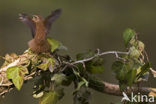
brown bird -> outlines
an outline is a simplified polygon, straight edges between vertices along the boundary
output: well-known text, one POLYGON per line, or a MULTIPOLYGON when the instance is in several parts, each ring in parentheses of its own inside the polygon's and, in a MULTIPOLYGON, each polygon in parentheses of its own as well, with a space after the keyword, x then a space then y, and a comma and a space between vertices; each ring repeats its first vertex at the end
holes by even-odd
POLYGON ((27 14, 21 13, 23 14, 19 14, 19 19, 30 28, 32 33, 33 39, 28 42, 28 45, 31 50, 36 53, 43 53, 50 52, 50 46, 46 38, 46 36, 50 29, 53 22, 61 15, 61 11, 62 11, 61 9, 57 9, 54 11, 52 11, 50 15, 44 19, 44 18, 39 15, 33 15, 31 19, 27 14))

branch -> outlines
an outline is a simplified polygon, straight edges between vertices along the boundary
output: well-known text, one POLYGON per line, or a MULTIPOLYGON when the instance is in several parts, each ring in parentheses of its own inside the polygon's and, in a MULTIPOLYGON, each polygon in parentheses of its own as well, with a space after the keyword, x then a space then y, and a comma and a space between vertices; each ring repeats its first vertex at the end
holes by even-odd
MULTIPOLYGON (((122 92, 119 87, 119 85, 106 82, 95 79, 96 78, 89 77, 88 79, 89 83, 89 87, 99 92, 104 93, 115 96, 123 96, 122 93, 122 92)), ((132 92, 135 94, 142 93, 140 94, 147 95, 152 92, 155 93, 156 93, 156 89, 154 88, 143 87, 139 88, 137 87, 133 87, 131 88, 127 88, 127 89, 126 91, 127 95, 131 95, 131 91, 132 92)))
MULTIPOLYGON (((89 83, 89 87, 93 89, 102 93, 104 93, 117 96, 122 96, 122 92, 120 90, 119 85, 115 84, 113 84, 101 81, 91 77, 87 77, 89 78, 85 78, 87 79, 89 83)), ((4 67, 0 69, 0 78, 4 76, 2 75, 6 76, 6 72, 8 68, 14 66, 18 65, 22 65, 26 60, 29 60, 35 57, 37 57, 37 55, 30 53, 29 53, 26 51, 25 53, 21 55, 11 63, 4 67)), ((119 58, 119 55, 117 54, 126 54, 126 55, 130 53, 128 52, 112 51, 108 51, 106 52, 99 53, 101 52, 99 52, 92 57, 86 59, 75 61, 71 63, 65 64, 65 66, 70 66, 71 64, 71 66, 79 63, 83 63, 91 60, 99 56, 101 56, 109 54, 115 54, 116 58, 119 58)), ((133 87, 131 88, 127 88, 127 91, 125 91, 129 94, 128 95, 133 91, 133 93, 138 93, 138 91, 142 94, 149 94, 151 92, 155 92, 152 88, 148 88, 144 87, 138 89, 137 87, 133 87)), ((9 84, 6 84, 2 82, 6 80, 0 80, 0 95, 2 95, 8 92, 14 88, 13 83, 10 82, 9 84)), ((34 73, 30 73, 30 74, 25 76, 24 79, 26 81, 27 81, 35 77, 34 75, 38 72, 32 72, 34 73)), ((38 60, 37 58, 36 62, 38 60)), ((60 64, 62 64, 61 62, 60 64)))
POLYGON ((114 54, 116 57, 117 58, 121 59, 123 58, 119 57, 119 53, 120 54, 128 55, 130 53, 128 52, 113 51, 108 51, 100 53, 98 49, 98 52, 93 56, 92 57, 81 60, 76 61, 70 64, 72 64, 72 65, 80 63, 82 63, 92 60, 97 57, 106 55, 110 54, 114 54))

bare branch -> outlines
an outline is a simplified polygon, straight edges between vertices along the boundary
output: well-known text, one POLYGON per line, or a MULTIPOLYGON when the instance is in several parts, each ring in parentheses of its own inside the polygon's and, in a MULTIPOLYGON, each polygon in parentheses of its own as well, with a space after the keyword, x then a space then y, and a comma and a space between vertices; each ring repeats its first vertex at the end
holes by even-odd
POLYGON ((129 52, 125 52, 115 51, 108 51, 100 53, 99 52, 93 56, 92 57, 81 60, 76 61, 70 64, 72 64, 75 65, 73 64, 83 63, 91 60, 97 57, 110 54, 114 54, 116 57, 117 58, 123 59, 121 58, 120 58, 118 54, 122 54, 127 55, 129 54, 129 52))

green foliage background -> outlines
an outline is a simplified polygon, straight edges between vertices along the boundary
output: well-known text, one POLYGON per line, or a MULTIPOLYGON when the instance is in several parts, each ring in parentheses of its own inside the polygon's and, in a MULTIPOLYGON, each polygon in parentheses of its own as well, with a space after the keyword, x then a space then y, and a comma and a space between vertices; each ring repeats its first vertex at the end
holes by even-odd
MULTIPOLYGON (((21 54, 27 47, 27 43, 31 38, 31 34, 28 28, 24 25, 18 20, 18 13, 24 12, 30 14, 30 15, 36 13, 45 16, 50 13, 50 11, 56 8, 63 8, 63 13, 60 19, 57 20, 53 25, 49 36, 57 40, 61 41, 64 45, 68 47, 68 51, 66 53, 70 54, 74 57, 78 53, 91 49, 96 50, 94 49, 99 48, 103 51, 112 50, 124 50, 124 43, 122 39, 122 34, 125 28, 129 27, 135 29, 139 34, 139 39, 143 41, 146 45, 146 49, 149 55, 149 56, 154 68, 156 63, 155 58, 155 54, 156 50, 155 48, 156 30, 155 32, 156 24, 156 9, 155 5, 156 1, 138 0, 131 0, 133 1, 125 0, 70 0, 11 0, 1 0, 0 3, 0 54, 1 56, 7 53, 15 52, 21 54)), ((32 84, 31 82, 23 86, 21 91, 19 92, 15 90, 8 94, 4 100, 0 100, 0 104, 37 104, 36 100, 32 98, 32 84)), ((114 60, 112 56, 105 56, 105 70, 104 74, 97 75, 106 81, 117 83, 115 76, 112 72, 110 63, 114 60)), ((101 104, 106 103, 104 104, 109 104, 110 101, 115 102, 120 100, 120 98, 103 94, 98 93, 93 91, 93 97, 91 101, 94 104, 96 103, 101 104)), ((68 96, 66 96, 61 100, 60 104, 65 103, 72 103, 72 92, 69 88, 65 90, 68 96)), ((151 82, 146 84, 148 86, 156 87, 154 83, 155 80, 151 80, 151 82)))

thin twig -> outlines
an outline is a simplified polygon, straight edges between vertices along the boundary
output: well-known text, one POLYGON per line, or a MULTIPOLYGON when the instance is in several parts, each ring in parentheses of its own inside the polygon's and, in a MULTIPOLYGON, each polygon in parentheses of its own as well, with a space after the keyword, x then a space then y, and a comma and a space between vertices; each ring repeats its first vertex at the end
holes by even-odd
POLYGON ((114 51, 108 51, 100 53, 99 52, 93 56, 92 57, 81 60, 76 61, 70 64, 72 64, 75 65, 73 64, 83 63, 91 60, 97 57, 110 54, 113 54, 117 57, 115 58, 120 58, 121 59, 118 54, 123 54, 128 55, 129 53, 130 52, 126 52, 114 51))

